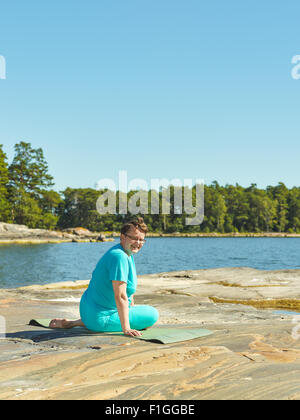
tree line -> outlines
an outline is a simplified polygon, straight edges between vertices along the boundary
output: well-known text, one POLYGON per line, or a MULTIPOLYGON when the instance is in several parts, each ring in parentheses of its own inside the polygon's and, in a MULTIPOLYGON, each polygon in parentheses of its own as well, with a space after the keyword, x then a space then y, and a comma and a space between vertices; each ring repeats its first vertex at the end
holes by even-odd
MULTIPOLYGON (((101 215, 97 212, 96 202, 102 192, 92 188, 67 188, 63 191, 58 192, 53 189, 54 179, 49 173, 47 164, 42 148, 35 149, 28 143, 22 141, 15 145, 15 154, 12 162, 8 165, 7 157, 3 150, 3 145, 0 145, 0 221, 9 223, 24 224, 31 228, 37 228, 53 230, 59 230, 72 227, 83 227, 93 231, 119 231, 123 223, 133 216, 129 214, 111 214, 101 215)), ((188 215, 183 211, 179 215, 174 202, 174 192, 176 187, 170 186, 170 214, 151 214, 150 208, 148 214, 142 214, 151 232, 159 232, 170 233, 177 232, 184 233, 201 232, 205 233, 216 232, 224 233, 239 232, 279 232, 300 233, 300 187, 287 188, 281 181, 275 186, 268 186, 264 189, 259 189, 255 183, 248 187, 243 187, 238 184, 221 186, 215 181, 208 185, 204 185, 204 220, 200 225, 192 226, 186 226, 185 220, 188 215)), ((137 191, 130 191, 127 195, 128 200, 137 191)), ((116 194, 118 204, 118 190, 116 194)), ((158 196, 162 197, 162 190, 158 196)))

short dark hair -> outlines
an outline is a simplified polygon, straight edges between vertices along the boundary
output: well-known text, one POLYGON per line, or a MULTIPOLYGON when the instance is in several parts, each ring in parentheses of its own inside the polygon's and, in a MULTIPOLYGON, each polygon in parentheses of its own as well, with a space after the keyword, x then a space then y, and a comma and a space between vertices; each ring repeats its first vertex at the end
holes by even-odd
POLYGON ((138 229, 145 234, 148 232, 148 228, 144 221, 145 220, 141 217, 136 217, 131 220, 123 225, 121 229, 121 234, 126 234, 130 229, 133 225, 133 227, 138 229))

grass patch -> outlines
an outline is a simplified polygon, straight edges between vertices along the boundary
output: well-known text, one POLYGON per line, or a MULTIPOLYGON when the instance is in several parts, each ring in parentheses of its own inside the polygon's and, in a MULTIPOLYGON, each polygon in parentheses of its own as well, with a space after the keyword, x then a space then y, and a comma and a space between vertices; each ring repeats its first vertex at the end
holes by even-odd
POLYGON ((300 310, 300 299, 276 299, 256 300, 252 299, 244 300, 240 300, 226 299, 215 297, 209 297, 210 300, 215 303, 220 303, 239 304, 251 306, 262 309, 272 308, 281 309, 287 309, 296 311, 300 310))

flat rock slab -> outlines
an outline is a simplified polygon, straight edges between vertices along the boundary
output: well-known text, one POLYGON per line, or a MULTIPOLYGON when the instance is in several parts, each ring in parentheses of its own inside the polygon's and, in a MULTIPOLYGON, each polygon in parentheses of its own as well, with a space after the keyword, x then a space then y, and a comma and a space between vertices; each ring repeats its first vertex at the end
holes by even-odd
POLYGON ((139 277, 138 293, 135 300, 137 304, 151 304, 160 311, 159 326, 169 326, 207 328, 215 334, 189 341, 164 345, 137 340, 123 336, 99 336, 81 328, 70 330, 50 330, 27 325, 30 319, 59 317, 74 318, 79 317, 78 306, 82 294, 88 285, 88 281, 62 283, 24 288, 0 290, 0 315, 6 320, 6 337, 0 340, 0 399, 181 399, 300 399, 300 341, 298 336, 299 318, 291 313, 274 313, 274 307, 264 309, 254 306, 252 301, 277 300, 281 298, 300 300, 300 270, 262 271, 245 268, 235 268, 165 273, 139 277), (216 303, 211 297, 223 299, 224 303, 216 303), (251 305, 244 304, 248 298, 251 305))

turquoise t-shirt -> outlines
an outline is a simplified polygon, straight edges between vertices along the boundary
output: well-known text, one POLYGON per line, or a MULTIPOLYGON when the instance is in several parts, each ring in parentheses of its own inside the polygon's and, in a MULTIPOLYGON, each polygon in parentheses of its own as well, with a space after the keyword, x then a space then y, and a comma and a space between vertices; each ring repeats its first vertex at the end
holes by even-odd
POLYGON ((117 310, 112 283, 113 280, 123 281, 127 283, 127 294, 130 304, 132 299, 132 295, 135 293, 137 285, 137 278, 134 260, 132 255, 128 256, 121 245, 122 244, 118 244, 109 249, 101 258, 93 272, 92 277, 86 292, 89 298, 91 298, 95 304, 104 310, 117 310))

